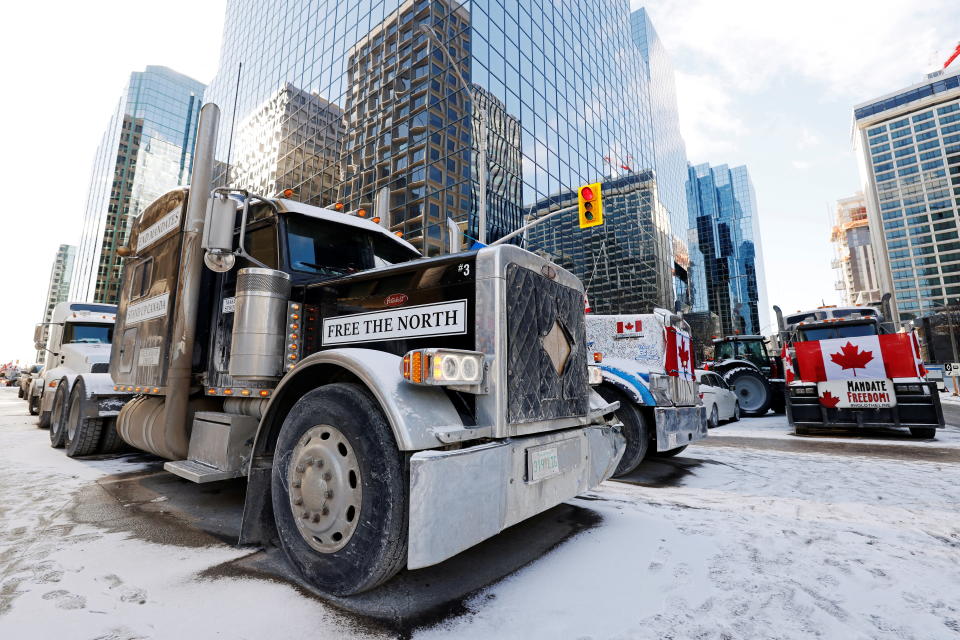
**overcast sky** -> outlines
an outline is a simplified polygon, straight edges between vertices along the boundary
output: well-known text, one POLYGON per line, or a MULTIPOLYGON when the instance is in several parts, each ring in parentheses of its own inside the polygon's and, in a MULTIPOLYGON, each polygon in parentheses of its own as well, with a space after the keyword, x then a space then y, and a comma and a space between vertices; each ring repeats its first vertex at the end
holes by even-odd
MULTIPOLYGON (((634 7, 646 6, 677 70, 681 123, 691 161, 748 165, 757 192, 770 302, 790 310, 836 300, 830 261, 828 212, 836 199, 853 193, 860 186, 850 140, 851 108, 856 103, 916 81, 944 60, 960 38, 960 3, 955 0, 899 1, 812 0, 792 5, 762 0, 632 0, 634 7)), ((9 27, 0 41, 0 85, 5 89, 0 116, 3 150, 0 156, 0 183, 8 203, 0 245, 5 270, 0 280, 0 360, 32 358, 31 329, 42 313, 50 267, 59 243, 78 244, 93 155, 130 72, 150 64, 165 65, 207 83, 217 66, 225 0, 139 2, 132 0, 102 0, 98 2, 4 3, 0 18, 9 27)))

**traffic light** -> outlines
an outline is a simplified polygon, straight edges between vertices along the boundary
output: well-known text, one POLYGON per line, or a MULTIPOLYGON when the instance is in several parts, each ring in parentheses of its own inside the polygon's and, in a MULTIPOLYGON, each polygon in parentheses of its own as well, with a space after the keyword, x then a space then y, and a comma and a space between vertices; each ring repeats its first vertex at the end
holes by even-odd
POLYGON ((581 229, 601 225, 603 224, 603 212, 601 186, 600 182, 581 186, 578 191, 579 225, 581 229))

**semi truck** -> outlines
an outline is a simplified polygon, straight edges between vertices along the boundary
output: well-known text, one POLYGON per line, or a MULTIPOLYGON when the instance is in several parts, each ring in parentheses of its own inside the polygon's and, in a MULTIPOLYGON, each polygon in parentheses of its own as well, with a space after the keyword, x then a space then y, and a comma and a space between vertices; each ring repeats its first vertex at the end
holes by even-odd
POLYGON ((160 196, 134 221, 125 259, 109 372, 112 392, 80 394, 76 438, 93 429, 114 429, 123 443, 166 459, 165 470, 195 483, 247 478, 240 544, 280 545, 293 569, 317 589, 341 596, 379 586, 404 567, 415 569, 436 564, 521 521, 594 487, 613 473, 625 447, 612 404, 591 389, 600 373, 587 365, 582 283, 561 267, 512 245, 426 258, 390 227, 385 201, 377 200, 373 212, 307 205, 288 197, 271 197, 210 185, 218 108, 208 103, 201 111, 191 185, 160 196), (102 413, 108 401, 121 406, 115 419, 102 413))
MULTIPOLYGON (((28 408, 32 416, 39 414, 38 426, 49 429, 51 445, 55 447, 66 446, 68 455, 75 456, 115 451, 120 445, 115 435, 106 430, 99 430, 82 440, 74 437, 75 431, 70 429, 66 417, 78 408, 75 396, 114 390, 108 370, 117 305, 69 301, 56 304, 48 323, 37 324, 34 336, 36 349, 45 351, 45 365, 28 398, 28 408), (49 326, 47 342, 42 341, 44 325, 49 326)), ((112 400, 101 406, 102 418, 115 416, 118 408, 112 400)), ((75 416, 74 424, 80 417, 75 416)))
POLYGON ((879 310, 872 307, 843 309, 840 314, 823 308, 785 317, 775 306, 783 341, 787 385, 786 408, 789 422, 799 436, 817 429, 830 428, 897 427, 908 428, 915 437, 930 439, 936 437, 936 429, 944 427, 944 419, 936 384, 926 379, 917 339, 912 332, 890 332, 879 310))
POLYGON ((699 393, 694 371, 693 354, 689 325, 678 315, 657 307, 651 314, 620 315, 587 314, 587 332, 588 346, 601 372, 603 382, 596 389, 609 402, 619 402, 617 413, 626 442, 625 451, 613 477, 625 476, 636 469, 647 455, 672 456, 681 452, 690 444, 707 437, 706 409, 699 403, 699 393))

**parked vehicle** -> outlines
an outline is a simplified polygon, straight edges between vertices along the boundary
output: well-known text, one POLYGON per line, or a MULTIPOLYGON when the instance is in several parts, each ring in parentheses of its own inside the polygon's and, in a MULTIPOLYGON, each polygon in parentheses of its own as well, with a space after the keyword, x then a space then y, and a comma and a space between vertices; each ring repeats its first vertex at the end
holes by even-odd
POLYGON ((776 413, 784 413, 784 390, 783 367, 779 357, 770 353, 767 347, 767 339, 757 335, 735 335, 713 340, 714 359, 703 363, 702 368, 717 373, 736 393, 743 415, 748 416, 762 416, 772 409, 776 413))
POLYGON ((29 392, 32 380, 42 370, 43 366, 42 364, 34 364, 21 369, 18 381, 18 397, 24 399, 29 399, 29 392))
POLYGON ((590 389, 581 282, 566 270, 516 246, 506 245, 426 259, 390 228, 387 200, 377 198, 373 220, 364 209, 352 213, 229 189, 210 190, 218 107, 209 103, 201 109, 191 188, 174 190, 153 201, 133 223, 125 260, 110 370, 113 389, 71 394, 70 427, 81 442, 93 442, 114 428, 124 443, 167 459, 165 469, 197 484, 244 476, 248 481, 240 542, 279 545, 294 568, 312 586, 341 596, 369 590, 404 568, 433 566, 513 525, 599 484, 614 472, 624 448, 612 405, 590 389))
POLYGON ((596 390, 607 400, 621 402, 617 414, 622 424, 627 447, 614 475, 621 476, 632 472, 647 455, 672 456, 684 450, 688 444, 707 437, 705 410, 700 404, 694 372, 691 340, 687 324, 681 317, 663 309, 656 309, 650 314, 622 315, 587 314, 588 349, 594 352, 604 381, 596 390))
POLYGON ((915 437, 935 438, 937 428, 945 426, 936 384, 926 379, 917 339, 912 333, 888 333, 878 309, 870 308, 864 312, 824 318, 813 315, 793 323, 781 320, 781 334, 789 339, 787 415, 797 434, 805 434, 817 428, 907 427, 915 437))
MULTIPOLYGON (((66 446, 68 455, 75 456, 99 452, 104 453, 116 450, 121 444, 114 434, 97 432, 97 437, 81 443, 71 429, 80 417, 77 411, 81 403, 88 401, 88 395, 100 391, 112 390, 114 383, 107 372, 110 355, 117 307, 113 305, 67 301, 56 304, 51 316, 47 342, 42 343, 44 324, 37 324, 35 331, 35 347, 46 351, 46 360, 42 371, 34 382, 28 403, 31 415, 39 415, 38 426, 50 429, 51 446, 58 448, 66 446), (74 422, 68 420, 72 415, 74 422)), ((103 417, 115 416, 119 408, 109 403, 103 407, 103 417)))
POLYGON ((697 380, 699 384, 699 395, 707 416, 707 425, 711 428, 717 427, 721 421, 728 421, 735 422, 740 419, 741 411, 738 398, 735 392, 719 374, 704 370, 697 370, 697 380))
POLYGON ((5 386, 14 386, 18 383, 21 370, 18 364, 12 362, 0 367, 0 385, 5 386))

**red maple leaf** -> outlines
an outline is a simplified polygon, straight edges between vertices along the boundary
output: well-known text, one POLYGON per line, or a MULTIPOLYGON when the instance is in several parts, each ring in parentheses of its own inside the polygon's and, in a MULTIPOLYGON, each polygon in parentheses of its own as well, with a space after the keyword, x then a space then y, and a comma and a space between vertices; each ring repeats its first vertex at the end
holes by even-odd
POLYGON ((625 325, 625 329, 630 330, 632 330, 633 326, 633 324, 631 323, 629 323, 625 325))
POLYGON ((856 378, 856 369, 865 367, 867 363, 874 359, 871 351, 861 351, 858 346, 854 345, 849 341, 846 345, 842 347, 840 352, 835 353, 830 356, 831 360, 840 366, 843 370, 852 369, 856 378))
POLYGON ((685 348, 685 343, 681 341, 681 343, 678 348, 678 357, 680 365, 683 371, 686 371, 689 361, 690 357, 689 350, 685 348))
POLYGON ((827 408, 834 408, 838 405, 840 398, 832 395, 831 391, 825 391, 823 395, 819 399, 821 404, 827 408))

